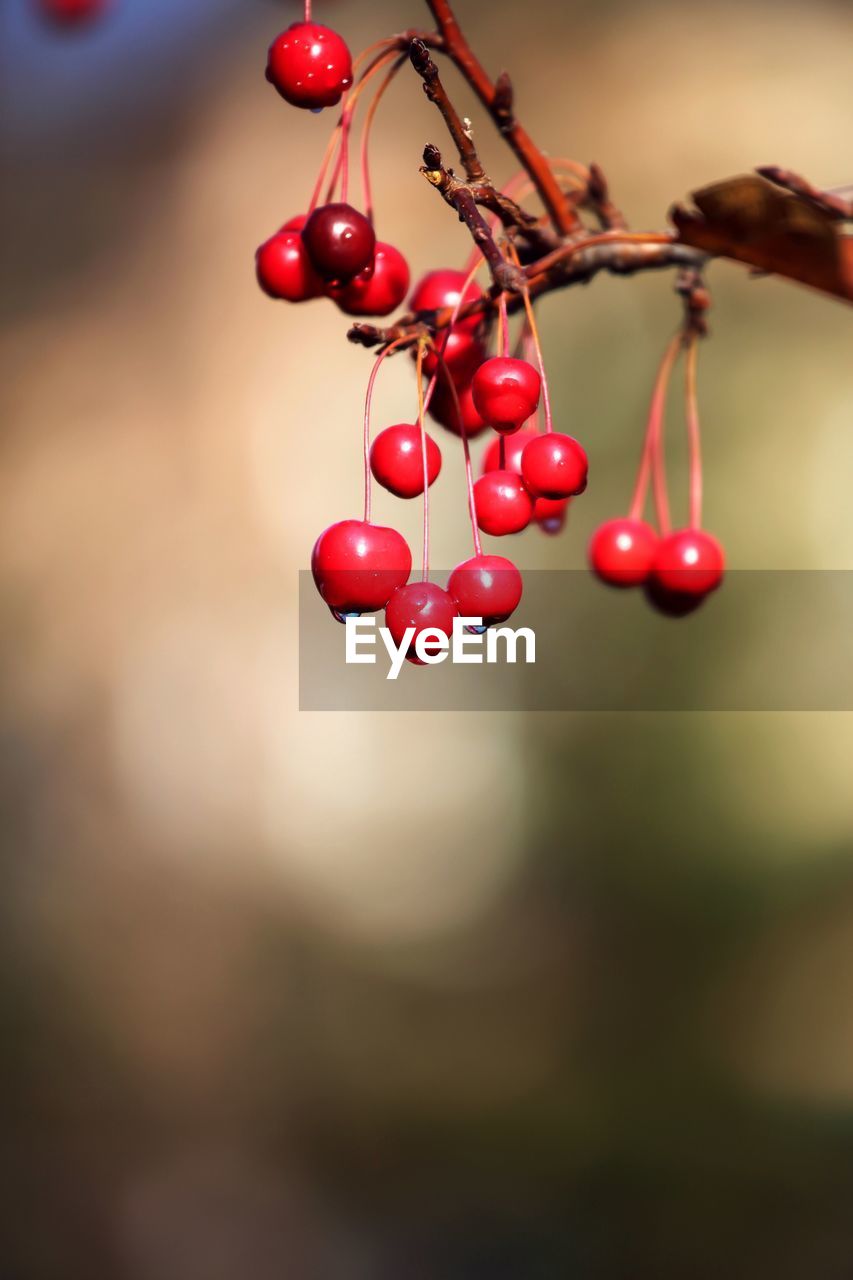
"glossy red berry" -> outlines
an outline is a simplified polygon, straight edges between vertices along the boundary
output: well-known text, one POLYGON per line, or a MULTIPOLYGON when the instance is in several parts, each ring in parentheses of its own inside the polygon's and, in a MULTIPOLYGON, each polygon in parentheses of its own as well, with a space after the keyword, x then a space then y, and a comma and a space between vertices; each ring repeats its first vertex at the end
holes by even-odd
POLYGON ((483 455, 481 470, 483 474, 492 471, 501 469, 501 449, 503 445, 505 463, 504 469, 521 474, 521 457, 524 447, 539 434, 534 428, 524 428, 508 437, 495 436, 490 442, 483 455))
POLYGON ((39 0, 38 6, 42 16, 58 26, 71 27, 85 25, 102 17, 111 6, 111 0, 39 0))
POLYGON ((572 437, 557 432, 548 432, 540 435, 525 447, 522 457, 521 473, 530 491, 537 496, 552 498, 562 498, 579 494, 586 486, 588 470, 588 458, 582 446, 572 437))
POLYGON ((290 104, 316 111, 338 103, 343 93, 352 83, 352 59, 346 43, 334 30, 314 22, 298 22, 291 25, 274 40, 269 48, 266 78, 290 104))
POLYGON ((326 603, 338 618, 379 610, 384 607, 396 589, 405 583, 411 570, 412 559, 410 550, 405 540, 396 530, 352 518, 333 524, 319 536, 312 551, 312 571, 317 588, 326 603))
POLYGON ((482 417, 497 430, 504 433, 517 431, 532 415, 538 406, 541 388, 540 374, 529 362, 512 357, 496 356, 483 362, 474 375, 472 387, 474 402, 482 417))
MULTIPOLYGON (((419 635, 425 630, 436 630, 448 638, 452 633, 454 618, 458 616, 458 610, 450 594, 436 584, 429 582, 413 582, 397 588, 388 602, 385 614, 385 623, 398 647, 402 642, 408 629, 413 627, 415 631, 406 655, 408 660, 422 666, 421 660, 416 653, 415 646, 419 635)), ((438 640, 431 644, 428 640, 424 643, 426 654, 433 655, 441 652, 442 646, 438 640)))
POLYGON ((422 369, 429 377, 441 367, 438 351, 457 388, 468 385, 485 358, 485 350, 477 337, 468 330, 454 328, 451 332, 440 333, 436 339, 436 349, 427 349, 424 354, 422 369))
MULTIPOLYGON (((385 488, 400 498, 414 498, 423 492, 423 460, 420 428, 416 425, 406 424, 397 424, 384 429, 374 439, 370 452, 370 464, 373 476, 385 488)), ((428 434, 426 440, 428 481, 431 486, 440 472, 442 459, 439 447, 428 434)))
POLYGON ((658 547, 658 535, 652 527, 641 520, 629 518, 615 518, 605 522, 596 529, 591 538, 588 549, 589 566, 601 580, 611 585, 622 587, 636 586, 647 581, 658 547))
POLYGON ((513 613, 521 599, 523 588, 522 575, 511 561, 502 556, 476 555, 456 566, 448 579, 448 590, 462 616, 481 618, 484 627, 504 621, 513 613))
MULTIPOLYGON (((471 280, 466 287, 466 273, 452 269, 440 269, 428 273, 417 283, 409 300, 409 308, 413 311, 435 311, 447 308, 454 308, 459 301, 464 287, 464 305, 483 297, 480 288, 471 280)), ((475 330, 481 322, 481 316, 472 316, 458 321, 454 328, 469 331, 475 330)))
POLYGON ((404 256, 394 246, 381 242, 376 242, 373 266, 369 265, 345 286, 329 288, 328 292, 345 314, 356 316, 369 315, 387 315, 399 307, 405 298, 408 289, 410 276, 408 264, 404 256))
POLYGON ((484 532, 497 536, 501 536, 521 531, 529 524, 533 511, 533 500, 519 474, 506 470, 498 470, 487 473, 474 484, 474 499, 478 525, 484 532))
POLYGON ((256 250, 256 273, 259 285, 268 296, 293 302, 300 302, 323 295, 323 284, 311 264, 299 228, 292 225, 299 222, 299 218, 294 218, 256 250))
POLYGON ((439 380, 435 388, 430 404, 429 413, 432 419, 458 436, 462 433, 459 422, 460 413, 465 432, 470 440, 488 429, 488 425, 482 420, 474 405, 470 385, 457 389, 458 411, 456 401, 445 383, 439 380))
POLYGON ((533 518, 542 531, 550 535, 555 535, 561 532, 565 525, 569 506, 571 502, 570 498, 555 499, 536 497, 534 503, 533 518))
POLYGON ((336 202, 314 208, 302 230, 302 237, 311 262, 318 274, 328 281, 347 282, 374 263, 375 234, 369 219, 348 204, 336 202))
POLYGON ((656 587, 665 592, 671 592, 694 597, 703 597, 717 588, 722 581, 725 565, 724 551, 718 541, 709 533, 696 529, 682 529, 660 539, 651 569, 651 577, 656 587))

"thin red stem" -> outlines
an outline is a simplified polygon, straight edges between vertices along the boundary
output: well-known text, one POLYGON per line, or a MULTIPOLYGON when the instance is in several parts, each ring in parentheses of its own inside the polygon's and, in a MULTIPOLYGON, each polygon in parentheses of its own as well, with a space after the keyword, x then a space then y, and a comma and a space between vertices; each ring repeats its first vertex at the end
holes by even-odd
POLYGON ((364 496, 364 521, 369 524, 371 517, 372 481, 372 474, 370 466, 370 417, 374 387, 379 370, 385 358, 396 348, 409 340, 405 338, 400 338, 391 343, 381 351, 375 361, 368 381, 365 400, 363 431, 364 496))
POLYGON ((506 296, 504 292, 502 292, 499 299, 499 323, 500 327, 499 336, 499 347, 501 357, 507 357, 509 350, 509 329, 506 296))
POLYGON ((471 524, 475 554, 479 557, 483 552, 477 523, 470 447, 467 430, 465 426, 456 388, 448 367, 440 353, 438 357, 440 367, 451 393, 456 411, 463 448, 469 516, 471 524))
POLYGON ((366 216, 372 224, 374 219, 369 163, 369 141, 372 125, 382 98, 401 67, 407 60, 407 55, 403 54, 393 64, 377 90, 371 102, 362 128, 361 149, 360 153, 362 190, 366 216))
POLYGON ((552 414, 548 383, 540 340, 533 309, 528 290, 526 287, 523 291, 524 304, 527 317, 531 339, 536 356, 541 382, 542 400, 544 412, 545 432, 550 434, 553 430, 552 414))
POLYGON ((650 473, 653 469, 654 494, 658 526, 662 535, 670 531, 670 517, 662 445, 662 427, 668 387, 672 371, 683 341, 680 331, 671 340, 666 349, 657 372, 650 402, 642 454, 628 517, 635 520, 641 519, 646 500, 650 473))
POLYGON ((689 526, 694 529, 701 529, 702 515, 703 483, 701 451, 701 436, 696 383, 698 352, 698 336, 694 333, 689 336, 686 351, 685 374, 685 408, 689 450, 689 526))
MULTIPOLYGON (((459 298, 452 311, 446 330, 445 344, 452 331, 464 302, 465 296, 469 286, 479 270, 484 264, 483 256, 478 253, 477 261, 470 269, 460 290, 459 298)), ((429 382, 425 397, 425 409, 428 409, 432 399, 439 375, 439 368, 437 367, 429 382)), ((433 347, 441 365, 445 364, 440 350, 434 342, 433 347)), ((448 372, 447 376, 448 382, 452 385, 452 379, 448 372)), ((458 407, 458 397, 456 402, 458 407)))
POLYGON ((312 14, 312 0, 304 0, 304 20, 307 24, 311 22, 312 14))
POLYGON ((416 374, 418 397, 418 419, 420 435, 423 473, 423 543, 422 580, 427 583, 429 575, 429 484, 425 419, 425 409, 422 368, 425 344, 425 339, 418 341, 416 374))

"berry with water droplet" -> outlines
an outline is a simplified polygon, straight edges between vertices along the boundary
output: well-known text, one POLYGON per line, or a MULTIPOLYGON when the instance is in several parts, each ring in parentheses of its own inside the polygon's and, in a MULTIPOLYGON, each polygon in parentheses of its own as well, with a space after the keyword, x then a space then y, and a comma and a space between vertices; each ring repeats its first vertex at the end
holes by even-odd
POLYGON ((352 59, 347 45, 337 32, 320 24, 311 22, 296 22, 280 34, 269 47, 266 78, 291 105, 314 110, 335 105, 352 83, 352 59))
MULTIPOLYGON (((426 630, 435 631, 449 638, 452 633, 454 618, 458 616, 458 610, 450 594, 434 583, 424 581, 410 583, 400 587, 393 593, 386 608, 385 622, 398 648, 404 639, 407 629, 414 627, 414 632, 406 654, 407 660, 417 665, 424 665, 417 655, 415 647, 419 635, 426 630)), ((443 646, 437 638, 435 642, 425 641, 423 647, 429 656, 441 653, 443 646)))
POLYGON ((412 559, 410 550, 404 538, 394 529, 360 520, 351 519, 335 523, 321 533, 314 546, 311 560, 313 577, 321 596, 337 617, 375 611, 384 607, 396 589, 405 583, 411 570, 412 559))
POLYGON ((448 589, 462 617, 481 617, 484 627, 504 621, 512 614, 520 602, 523 590, 523 583, 521 574, 515 565, 506 557, 480 554, 460 563, 451 573, 448 582, 448 589))

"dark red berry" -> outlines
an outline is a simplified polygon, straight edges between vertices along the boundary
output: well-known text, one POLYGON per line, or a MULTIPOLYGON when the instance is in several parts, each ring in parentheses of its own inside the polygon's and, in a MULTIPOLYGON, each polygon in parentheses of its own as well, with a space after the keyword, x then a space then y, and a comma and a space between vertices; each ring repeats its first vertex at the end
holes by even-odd
MULTIPOLYGON (((464 305, 483 297, 480 288, 471 280, 465 288, 467 276, 464 272, 452 269, 440 269, 427 273, 416 285, 409 300, 409 308, 413 311, 436 311, 446 308, 454 308, 459 301, 464 287, 464 305)), ((470 331, 476 330, 483 317, 476 315, 458 321, 454 328, 470 331)))
POLYGON ((498 356, 487 360, 481 364, 474 375, 472 387, 474 402, 481 416, 498 431, 506 433, 517 431, 532 415, 538 406, 541 388, 540 374, 529 362, 511 357, 498 356))
POLYGON ((311 22, 298 22, 291 25, 274 40, 269 49, 266 77, 286 101, 296 106, 316 110, 337 104, 343 93, 352 83, 352 64, 350 52, 344 40, 330 28, 311 22))
POLYGON ((565 525, 571 498, 554 499, 538 497, 534 500, 533 518, 542 531, 550 535, 555 535, 561 532, 565 525))
POLYGON ((455 328, 450 332, 444 331, 436 336, 436 349, 426 349, 423 360, 423 370, 429 377, 442 367, 439 358, 439 353, 457 388, 468 385, 485 358, 485 350, 477 337, 469 331, 455 328))
POLYGON ((694 597, 703 597, 717 588, 722 581, 725 565, 724 552, 718 541, 709 533, 696 529, 682 529, 660 539, 651 569, 651 576, 655 586, 665 592, 671 592, 694 597))
POLYGON ((521 472, 530 491, 537 496, 552 498, 562 498, 579 494, 586 486, 588 470, 588 458, 582 446, 572 437, 557 432, 546 432, 528 444, 523 451, 521 472))
POLYGON ((313 268, 305 248, 299 229, 292 226, 300 220, 296 218, 260 246, 256 252, 256 272, 259 286, 272 298, 298 302, 321 296, 323 292, 323 284, 313 268))
POLYGON ((432 419, 458 436, 463 433, 458 420, 461 413, 462 425, 468 438, 473 438, 489 428, 482 419, 474 406, 470 385, 457 390, 458 410, 456 401, 445 383, 439 379, 430 402, 429 413, 432 419))
POLYGON ((316 585, 325 602, 339 618, 378 610, 384 607, 395 590, 407 581, 411 568, 411 552, 404 538, 395 529, 352 519, 339 522, 326 529, 316 541, 312 554, 312 571, 316 585))
POLYGON ((102 17, 111 6, 111 0, 39 0, 38 6, 43 17, 58 26, 68 27, 83 26, 102 17))
POLYGON ((373 266, 369 265, 346 285, 339 288, 330 287, 328 291, 344 314, 356 316, 369 315, 387 315, 399 307, 405 298, 410 278, 409 268, 405 258, 394 246, 381 242, 376 242, 373 266))
MULTIPOLYGON (((414 582, 397 588, 388 602, 385 614, 385 622, 397 646, 401 644, 409 627, 415 628, 406 656, 409 661, 419 665, 424 665, 416 653, 415 646, 419 635, 426 630, 435 630, 448 638, 452 633, 454 618, 458 616, 456 605, 448 592, 431 582, 414 582)), ((436 639, 433 644, 428 639, 423 645, 428 656, 442 652, 442 643, 436 639)))
POLYGON ((484 532, 497 536, 519 532, 529 524, 533 511, 533 500, 519 474, 506 470, 491 471, 478 479, 474 486, 474 498, 478 525, 484 532))
POLYGON ((347 282, 372 264, 375 250, 375 233, 368 219, 348 204, 336 202, 317 207, 309 216, 302 230, 302 236, 311 262, 318 274, 328 281, 347 282))
POLYGON ((492 471, 501 469, 501 449, 503 445, 505 463, 504 469, 521 474, 521 457, 524 447, 539 434, 534 428, 524 428, 507 437, 497 436, 492 439, 483 455, 481 470, 483 474, 492 471))
POLYGON ((522 596, 523 586, 521 573, 511 561, 502 556, 476 555, 456 566, 448 579, 448 590, 462 616, 481 618, 483 625, 487 626, 504 621, 513 613, 522 596))
MULTIPOLYGON (((370 463, 373 476, 386 489, 401 498, 414 498, 423 492, 423 462, 420 426, 408 424, 398 424, 386 428, 377 435, 370 449, 370 463)), ((430 485, 436 480, 441 468, 441 452, 433 439, 428 434, 426 438, 428 480, 430 485)))
POLYGON ((591 568, 602 581, 614 586, 629 587, 644 583, 649 576, 658 546, 658 537, 654 529, 643 521, 629 518, 616 518, 607 521, 598 527, 593 534, 588 547, 588 555, 591 568))

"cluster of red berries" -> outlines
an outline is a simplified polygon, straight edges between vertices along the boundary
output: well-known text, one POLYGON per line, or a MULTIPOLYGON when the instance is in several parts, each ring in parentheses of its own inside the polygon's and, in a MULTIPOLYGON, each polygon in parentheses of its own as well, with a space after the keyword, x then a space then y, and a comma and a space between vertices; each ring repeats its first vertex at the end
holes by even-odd
POLYGON ((645 440, 631 511, 627 517, 608 520, 593 533, 588 550, 590 565, 598 577, 609 585, 621 588, 643 586, 650 601, 663 612, 678 617, 693 610, 721 584, 725 568, 724 553, 717 539, 701 528, 702 487, 698 413, 695 394, 696 333, 688 333, 685 337, 677 336, 669 345, 661 363, 652 397, 645 440), (687 371, 685 393, 690 453, 690 526, 672 532, 663 463, 662 427, 667 390, 672 369, 682 348, 686 350, 687 371), (650 473, 654 473, 656 510, 660 533, 641 518, 650 473))
POLYGON ((403 255, 392 245, 377 241, 370 220, 346 202, 333 202, 313 208, 311 214, 292 217, 282 228, 259 247, 256 254, 257 277, 262 289, 272 298, 300 302, 323 296, 333 299, 343 313, 354 316, 385 315, 396 309, 405 298, 409 283, 409 267, 403 255))
MULTIPOLYGON (((551 534, 563 528, 569 503, 586 489, 589 459, 575 438, 554 430, 544 366, 531 299, 522 293, 526 315, 515 354, 510 353, 506 298, 499 297, 497 353, 488 352, 494 313, 474 280, 480 257, 469 270, 432 270, 415 287, 408 304, 420 324, 382 347, 368 382, 364 424, 365 505, 363 518, 338 521, 319 535, 312 553, 312 573, 321 596, 337 619, 384 610, 386 625, 398 644, 409 634, 408 659, 419 662, 414 645, 420 636, 427 655, 451 633, 456 617, 480 619, 480 629, 510 618, 522 598, 522 574, 508 557, 483 553, 479 532, 498 537, 518 533, 533 523, 551 534), (425 429, 425 415, 462 439, 475 554, 453 569, 445 589, 429 579, 429 491, 442 470, 442 451, 425 429), (384 359, 402 346, 417 358, 418 422, 386 426, 370 444, 370 406, 375 378, 384 359), (371 521, 372 480, 400 499, 424 498, 423 576, 412 580, 412 552, 399 531, 371 521), (483 456, 480 477, 474 482, 468 442, 489 430, 494 434, 483 456)), ((289 27, 270 46, 266 76, 288 103, 315 111, 344 102, 306 215, 293 218, 256 251, 257 277, 265 293, 294 303, 325 295, 349 315, 386 315, 402 304, 410 286, 408 264, 396 247, 376 241, 370 197, 366 139, 378 102, 400 63, 393 41, 380 42, 353 88, 353 63, 345 43, 335 32, 311 22, 308 8, 305 21, 289 27), (376 92, 362 135, 362 177, 366 214, 347 203, 348 147, 355 103, 366 86, 384 67, 389 73, 376 92), (335 151, 338 155, 322 204, 319 198, 335 151)), ((691 425, 694 435, 690 528, 670 533, 662 463, 661 420, 668 375, 686 338, 671 344, 657 381, 634 500, 629 517, 608 521, 595 532, 589 550, 592 568, 603 581, 616 586, 641 585, 667 613, 685 613, 720 583, 724 557, 717 541, 700 529, 701 474, 698 468, 698 417, 691 425), (649 476, 653 475, 660 534, 641 519, 649 476)))
MULTIPOLYGON (((318 201, 330 156, 324 161, 308 214, 292 218, 256 250, 256 274, 261 287, 270 297, 298 303, 322 296, 331 298, 345 314, 353 316, 386 316, 402 304, 409 287, 410 275, 407 261, 396 247, 376 239, 371 212, 363 214, 346 201, 348 169, 347 159, 352 110, 345 108, 336 130, 340 143, 340 153, 325 204, 318 201), (339 200, 329 198, 338 179, 342 187, 339 200)), ((290 26, 272 42, 268 54, 266 77, 288 103, 317 112, 337 104, 354 83, 350 51, 341 37, 329 28, 307 20, 290 26)))

